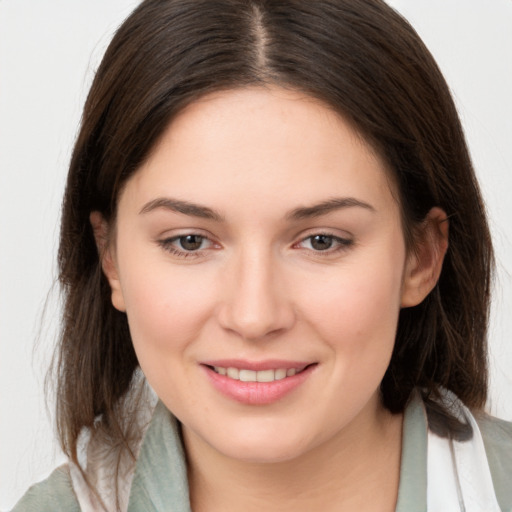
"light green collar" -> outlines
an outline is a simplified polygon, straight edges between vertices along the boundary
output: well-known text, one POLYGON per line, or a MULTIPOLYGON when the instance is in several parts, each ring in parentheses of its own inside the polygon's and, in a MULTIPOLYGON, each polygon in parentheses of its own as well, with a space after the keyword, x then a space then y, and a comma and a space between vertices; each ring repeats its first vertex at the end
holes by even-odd
MULTIPOLYGON (((151 423, 145 435, 138 459, 131 489, 128 512, 162 512, 190 512, 190 506, 185 456, 181 439, 178 422, 160 401, 156 407, 151 423)), ((400 481, 396 512, 426 512, 426 477, 427 471, 426 454, 427 432, 425 412, 420 399, 416 396, 410 402, 405 412, 404 419, 400 481)))
POLYGON ((427 508, 427 421, 425 409, 419 394, 415 392, 412 397, 404 412, 400 479, 396 512, 426 512, 427 508))
POLYGON ((190 512, 190 508, 186 465, 184 451, 179 432, 178 421, 173 417, 160 400, 156 406, 154 414, 143 441, 137 463, 131 489, 128 512, 190 512))

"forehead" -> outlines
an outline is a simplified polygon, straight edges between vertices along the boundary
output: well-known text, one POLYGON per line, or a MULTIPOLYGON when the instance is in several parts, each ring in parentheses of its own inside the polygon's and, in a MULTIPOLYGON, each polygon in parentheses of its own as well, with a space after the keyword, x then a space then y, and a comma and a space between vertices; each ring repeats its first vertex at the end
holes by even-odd
POLYGON ((186 107, 170 124, 146 161, 130 180, 125 192, 131 191, 132 199, 142 202, 151 200, 156 196, 170 195, 207 204, 211 201, 226 205, 239 198, 240 206, 252 203, 247 199, 256 197, 270 210, 284 208, 326 200, 330 196, 365 196, 364 200, 372 199, 377 207, 390 207, 395 201, 386 167, 370 146, 341 116, 321 102, 301 92, 274 87, 270 88, 255 87, 220 92, 203 97, 186 107))

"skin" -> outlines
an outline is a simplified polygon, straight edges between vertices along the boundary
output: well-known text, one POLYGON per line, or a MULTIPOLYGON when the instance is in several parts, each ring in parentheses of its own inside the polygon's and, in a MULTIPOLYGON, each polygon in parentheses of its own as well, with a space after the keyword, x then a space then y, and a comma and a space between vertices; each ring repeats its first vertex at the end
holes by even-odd
POLYGON ((190 491, 194 511, 217 510, 395 510, 399 477, 402 417, 390 414, 381 404, 378 389, 391 357, 400 308, 419 304, 436 283, 447 246, 447 224, 442 211, 434 207, 419 232, 417 251, 406 251, 395 190, 384 163, 341 117, 322 104, 298 92, 275 88, 252 88, 213 94, 191 104, 173 121, 146 162, 127 183, 120 196, 115 231, 95 211, 90 216, 99 244, 114 233, 104 251, 103 267, 112 288, 112 303, 127 314, 134 345, 142 370, 160 398, 182 423, 189 466, 190 491), (278 401, 264 405, 241 404, 217 391, 207 377, 201 362, 227 357, 254 361, 281 359, 315 364, 306 381, 278 401), (168 198, 207 207, 215 212, 214 219, 197 216, 198 211, 178 212, 169 207, 168 198), (201 235, 199 250, 184 251, 182 235, 201 235), (334 200, 346 201, 313 216, 303 209, 334 200), (321 251, 312 236, 327 235, 321 251), (301 208, 303 216, 292 214, 301 208))

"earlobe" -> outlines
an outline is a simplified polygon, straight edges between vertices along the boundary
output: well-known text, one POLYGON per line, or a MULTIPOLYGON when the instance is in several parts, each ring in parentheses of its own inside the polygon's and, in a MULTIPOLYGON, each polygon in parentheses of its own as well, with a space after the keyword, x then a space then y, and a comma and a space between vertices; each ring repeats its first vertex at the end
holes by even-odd
POLYGON ((114 248, 109 239, 109 227, 107 222, 98 210, 90 213, 90 222, 92 227, 95 240, 102 269, 110 285, 111 291, 111 300, 114 307, 120 311, 125 312, 126 310, 117 267, 114 248))
POLYGON ((430 210, 421 226, 414 248, 410 251, 404 271, 401 306, 405 308, 415 306, 421 303, 436 285, 440 275, 445 255, 448 247, 449 222, 445 212, 441 208, 435 207, 430 210))

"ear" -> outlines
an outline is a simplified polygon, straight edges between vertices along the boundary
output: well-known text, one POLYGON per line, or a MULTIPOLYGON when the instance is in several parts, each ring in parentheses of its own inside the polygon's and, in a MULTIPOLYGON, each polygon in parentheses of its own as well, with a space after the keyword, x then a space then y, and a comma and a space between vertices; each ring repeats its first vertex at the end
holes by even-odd
POLYGON ((414 244, 407 259, 404 273, 401 307, 411 307, 420 304, 436 285, 440 275, 445 255, 448 247, 449 222, 445 212, 440 208, 434 207, 429 212, 419 228, 414 244))
POLYGON ((115 248, 109 239, 109 227, 107 222, 104 218, 101 213, 97 211, 90 212, 90 222, 92 227, 102 269, 110 285, 111 291, 111 300, 114 307, 118 310, 124 312, 126 311, 122 290, 120 282, 115 252, 115 248))

